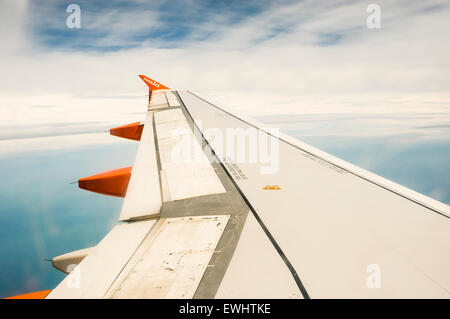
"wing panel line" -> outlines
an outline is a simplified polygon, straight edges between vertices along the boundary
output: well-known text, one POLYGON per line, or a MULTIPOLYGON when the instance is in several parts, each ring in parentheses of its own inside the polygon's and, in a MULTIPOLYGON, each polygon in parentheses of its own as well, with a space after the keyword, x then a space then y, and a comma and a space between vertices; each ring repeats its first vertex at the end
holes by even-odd
MULTIPOLYGON (((302 294, 304 299, 311 299, 299 276, 292 264, 289 260, 264 223, 261 218, 246 197, 229 172, 226 167, 218 156, 215 153, 211 154, 214 156, 234 185, 244 201, 248 206, 250 210, 267 236, 287 267, 291 273, 298 287, 302 294)), ((183 101, 176 91, 177 98, 178 97, 187 113, 191 119, 195 127, 200 133, 203 139, 208 146, 212 149, 208 141, 197 125, 189 111, 185 106, 183 101)))

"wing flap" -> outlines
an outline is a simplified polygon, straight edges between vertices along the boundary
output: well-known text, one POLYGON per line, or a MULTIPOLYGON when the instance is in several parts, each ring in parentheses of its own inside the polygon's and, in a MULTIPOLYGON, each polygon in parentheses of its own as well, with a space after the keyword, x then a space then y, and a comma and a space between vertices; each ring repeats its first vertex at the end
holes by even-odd
POLYGON ((149 106, 149 110, 152 109, 157 109, 169 107, 168 101, 166 97, 166 95, 164 91, 152 91, 151 93, 149 106))
POLYGON ((147 220, 130 223, 123 223, 116 226, 102 240, 72 271, 47 297, 50 299, 97 298, 103 298, 111 285, 137 249, 154 224, 156 220, 147 220))
POLYGON ((145 240, 130 262, 111 288, 106 297, 111 298, 192 298, 218 242, 228 222, 229 215, 219 216, 201 216, 160 219, 154 230, 145 240))
POLYGON ((176 107, 180 106, 180 104, 177 98, 173 92, 171 91, 167 91, 165 92, 168 103, 170 107, 176 107))
POLYGON ((134 165, 132 171, 127 191, 122 208, 120 216, 120 220, 126 220, 158 215, 162 204, 160 182, 155 145, 155 141, 153 125, 153 112, 149 111, 145 122, 134 165))
POLYGON ((161 169, 162 182, 165 202, 206 195, 225 192, 224 188, 212 166, 195 137, 191 128, 186 120, 185 116, 180 108, 173 109, 155 112, 155 120, 161 169))

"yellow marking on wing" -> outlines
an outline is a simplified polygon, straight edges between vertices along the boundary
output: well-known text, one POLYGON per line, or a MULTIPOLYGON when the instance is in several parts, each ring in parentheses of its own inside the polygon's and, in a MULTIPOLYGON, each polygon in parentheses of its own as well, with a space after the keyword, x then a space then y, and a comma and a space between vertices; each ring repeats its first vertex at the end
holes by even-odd
POLYGON ((261 189, 266 190, 282 190, 282 188, 281 188, 277 185, 269 186, 271 185, 267 185, 261 189))

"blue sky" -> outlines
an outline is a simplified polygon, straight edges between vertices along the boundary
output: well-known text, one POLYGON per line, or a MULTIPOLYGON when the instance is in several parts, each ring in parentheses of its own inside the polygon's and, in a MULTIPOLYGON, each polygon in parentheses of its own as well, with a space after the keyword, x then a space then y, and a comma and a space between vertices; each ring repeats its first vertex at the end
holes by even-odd
POLYGON ((109 169, 131 165, 135 154, 135 145, 107 135, 108 128, 145 119, 146 90, 136 75, 145 74, 171 87, 200 92, 237 111, 283 130, 293 136, 360 166, 448 204, 450 200, 450 34, 450 4, 444 0, 415 1, 380 1, 382 24, 380 29, 366 28, 367 6, 373 2, 348 0, 330 1, 307 0, 301 1, 34 1, 19 0, 0 2, 0 58, 3 63, 0 78, 0 174, 6 182, 1 186, 0 233, 4 244, 0 245, 1 273, 11 275, 0 278, 0 296, 53 287, 63 276, 40 259, 94 244, 111 228, 121 207, 121 200, 83 192, 68 183, 78 178, 109 169), (71 2, 81 6, 81 29, 68 29, 66 8, 71 2))
POLYGON ((0 174, 7 182, 0 187, 0 238, 3 243, 0 247, 0 255, 2 259, 0 266, 0 297, 4 297, 52 288, 64 278, 63 274, 53 268, 50 263, 43 260, 74 250, 94 246, 105 236, 117 220, 122 202, 119 198, 108 197, 82 191, 75 185, 70 183, 82 176, 88 176, 106 169, 133 165, 137 143, 122 142, 115 144, 89 146, 13 155, 0 158, 0 174), (99 161, 91 161, 96 157, 99 161))
POLYGON ((1 17, 3 42, 0 47, 6 70, 0 77, 1 91, 14 92, 26 91, 35 94, 44 92, 99 95, 113 92, 139 92, 133 74, 145 72, 176 87, 187 87, 212 93, 220 93, 241 90, 261 92, 270 90, 310 97, 315 100, 338 95, 345 96, 367 94, 399 98, 407 94, 417 100, 428 100, 436 97, 448 99, 449 80, 447 76, 449 45, 444 31, 449 27, 448 17, 450 6, 445 0, 416 1, 380 1, 382 24, 381 29, 368 29, 366 25, 368 2, 351 0, 329 1, 96 1, 79 1, 81 12, 81 29, 66 28, 66 6, 72 2, 56 1, 19 1, 2 3, 1 17), (27 85, 23 85, 24 75, 27 79, 27 85))
POLYGON ((65 27, 65 20, 60 18, 64 14, 68 3, 60 1, 36 1, 31 3, 29 26, 38 43, 42 43, 46 46, 65 50, 69 49, 93 51, 113 51, 141 47, 147 45, 158 47, 176 48, 183 41, 192 37, 200 41, 216 35, 216 28, 212 27, 208 30, 202 30, 201 35, 199 30, 208 25, 212 26, 222 24, 231 26, 238 24, 247 18, 262 12, 270 6, 270 1, 154 1, 150 2, 134 1, 80 1, 76 2, 82 9, 82 21, 83 27, 79 30, 71 30, 65 27), (106 44, 101 42, 113 33, 114 42, 106 44))

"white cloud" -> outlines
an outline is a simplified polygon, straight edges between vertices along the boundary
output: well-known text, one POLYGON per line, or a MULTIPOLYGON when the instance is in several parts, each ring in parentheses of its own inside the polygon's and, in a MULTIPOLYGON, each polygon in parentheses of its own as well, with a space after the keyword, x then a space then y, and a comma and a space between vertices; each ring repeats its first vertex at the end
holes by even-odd
MULTIPOLYGON (((394 113, 419 112, 450 113, 450 43, 446 30, 450 30, 450 6, 444 1, 376 1, 381 7, 382 29, 368 30, 365 25, 367 3, 352 1, 305 1, 298 3, 272 4, 267 10, 231 24, 226 14, 215 14, 201 23, 189 22, 195 29, 174 48, 162 48, 163 39, 145 41, 140 47, 112 52, 72 51, 47 48, 36 44, 26 26, 27 13, 24 1, 15 5, 7 4, 7 15, 3 7, 0 28, 5 36, 1 49, 2 69, 0 76, 0 115, 2 119, 13 120, 19 118, 23 125, 35 124, 40 121, 69 122, 127 121, 121 115, 145 110, 145 90, 136 75, 144 73, 171 87, 192 89, 205 93, 250 115, 264 114, 321 113, 394 113), (59 104, 60 108, 28 108, 32 105, 50 105, 59 104), (95 96, 111 96, 111 99, 99 99, 95 96)), ((97 22, 90 27, 110 33, 98 43, 109 44, 154 25, 165 23, 159 11, 131 12, 112 11, 109 15, 98 17, 97 22), (142 21, 149 12, 152 18, 142 21)))
POLYGON ((105 133, 94 133, 90 134, 76 134, 44 137, 4 140, 0 140, 0 157, 7 156, 14 154, 24 154, 30 152, 45 152, 53 150, 72 149, 79 147, 84 147, 94 145, 99 145, 123 143, 131 143, 126 141, 115 138, 105 133))

